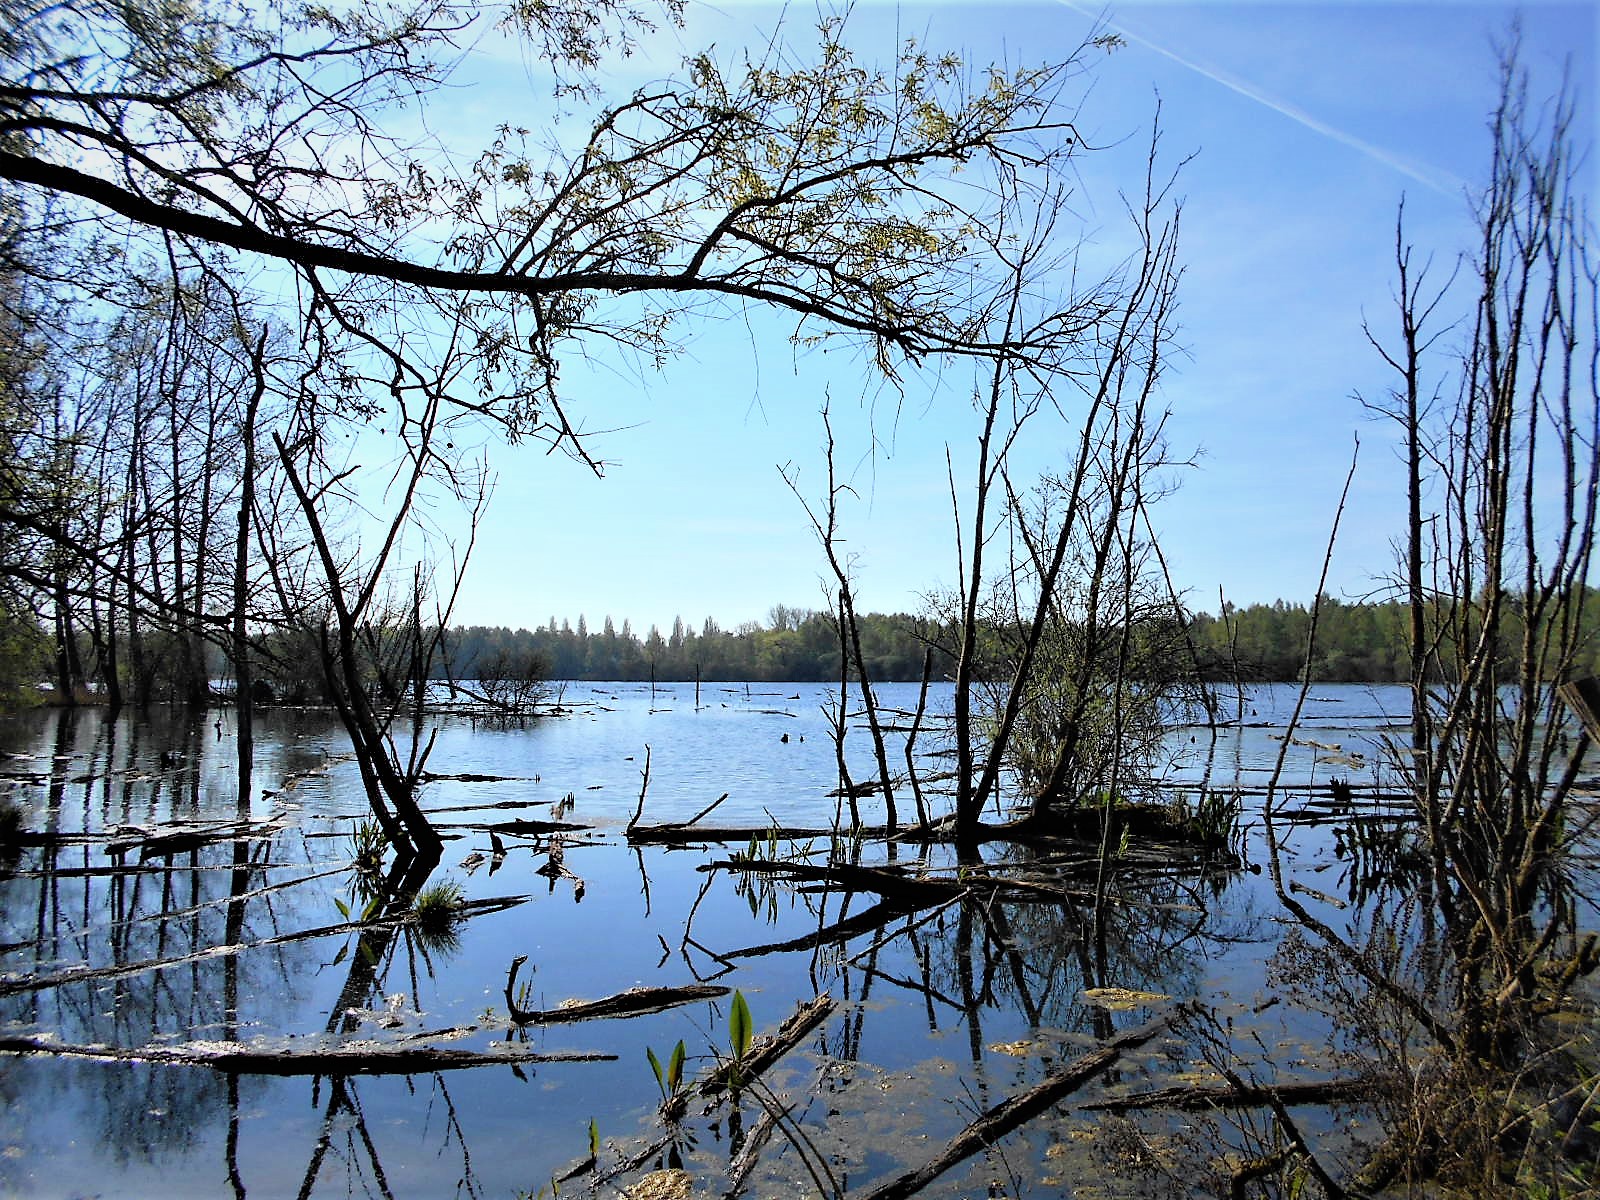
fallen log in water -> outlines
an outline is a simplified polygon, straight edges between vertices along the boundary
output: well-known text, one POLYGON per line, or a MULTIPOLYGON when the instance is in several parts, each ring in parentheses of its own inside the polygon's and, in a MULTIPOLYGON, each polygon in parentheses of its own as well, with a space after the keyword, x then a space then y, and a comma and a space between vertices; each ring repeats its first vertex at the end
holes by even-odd
POLYGON ((440 773, 425 772, 419 777, 422 782, 453 781, 458 782, 506 782, 525 781, 527 777, 506 776, 468 772, 440 774, 440 773))
POLYGON ((831 1015, 837 1006, 830 994, 822 993, 809 1002, 802 1002, 772 1035, 757 1035, 742 1063, 722 1065, 698 1088, 701 1096, 715 1096, 728 1088, 735 1072, 742 1087, 761 1075, 797 1045, 803 1038, 831 1015))
MULTIPOLYGON (((757 1035, 739 1071, 740 1086, 748 1087, 792 1049, 835 1010, 837 1004, 829 994, 823 993, 811 1000, 798 1003, 795 1011, 771 1034, 757 1035)), ((683 1118, 691 1092, 711 1099, 702 1115, 710 1117, 730 1094, 727 1084, 728 1066, 720 1065, 700 1084, 677 1092, 663 1103, 660 1114, 673 1127, 683 1118)), ((630 1174, 658 1158, 679 1134, 675 1131, 648 1144, 635 1154, 598 1175, 591 1183, 592 1191, 630 1174)), ((753 1163, 753 1159, 744 1169, 748 1171, 753 1163)))
POLYGON ((460 823, 450 828, 473 829, 522 836, 539 836, 555 833, 576 833, 590 830, 592 826, 559 821, 520 818, 509 821, 489 823, 460 823))
POLYGON ((513 1022, 518 1025, 565 1023, 612 1017, 633 1016, 657 1012, 700 1000, 717 998, 729 994, 730 988, 714 985, 691 985, 676 987, 638 987, 596 1001, 570 1001, 553 1009, 539 1010, 524 1009, 516 1003, 514 990, 517 975, 527 956, 519 956, 510 964, 505 990, 507 1008, 513 1022))
MULTIPOLYGON (((832 889, 877 894, 903 911, 913 911, 967 895, 981 895, 1018 903, 1052 903, 1093 900, 1094 892, 1032 877, 1007 877, 980 870, 967 870, 957 876, 937 875, 912 875, 902 867, 891 865, 872 867, 834 861, 823 865, 801 862, 742 858, 705 863, 696 869, 705 872, 721 870, 740 873, 768 875, 804 885, 818 885, 832 889)), ((1136 903, 1110 897, 1112 903, 1136 903)), ((816 890, 816 886, 803 886, 800 890, 816 890)))
POLYGON ((1373 1081, 1361 1078, 1297 1082, 1237 1087, 1232 1085, 1198 1084, 1170 1087, 1084 1103, 1077 1107, 1086 1111, 1122 1112, 1156 1108, 1190 1111, 1221 1107, 1254 1107, 1270 1105, 1275 1101, 1286 1106, 1313 1104, 1324 1105, 1362 1101, 1371 1097, 1376 1087, 1373 1081))
MULTIPOLYGON (((225 944, 172 956, 97 967, 73 967, 43 975, 0 976, 0 997, 50 989, 83 982, 122 978, 211 959, 237 955, 250 950, 349 933, 363 933, 374 930, 398 928, 412 922, 415 918, 409 912, 389 917, 357 920, 275 935, 247 942, 225 944)), ((532 896, 519 895, 466 901, 451 914, 456 920, 496 912, 525 903, 532 896)))
POLYGON ((836 834, 867 837, 883 837, 891 834, 887 827, 861 827, 857 829, 826 827, 781 827, 770 824, 762 826, 703 827, 687 823, 670 823, 654 826, 632 826, 625 833, 630 844, 681 845, 685 844, 749 842, 753 838, 764 841, 773 836, 789 841, 831 837, 836 834))
POLYGON ((1102 1047, 1085 1054, 1067 1064, 1061 1073, 984 1111, 949 1142, 942 1151, 924 1165, 861 1194, 856 1200, 902 1200, 920 1191, 951 1168, 1047 1111, 1050 1107, 1115 1064, 1124 1051, 1135 1048, 1162 1033, 1186 1010, 1181 1004, 1168 1013, 1116 1037, 1102 1047))
POLYGON ((231 1042, 198 1042, 152 1045, 134 1048, 59 1043, 47 1037, 0 1037, 0 1054, 23 1055, 39 1054, 110 1062, 200 1066, 231 1074, 287 1076, 370 1074, 375 1075, 406 1075, 505 1064, 615 1061, 618 1055, 598 1052, 541 1052, 509 1047, 481 1051, 421 1046, 388 1046, 375 1042, 347 1043, 328 1048, 284 1050, 231 1042))
POLYGON ((969 882, 951 877, 911 875, 902 868, 889 866, 869 867, 831 861, 821 866, 805 862, 742 858, 704 863, 697 870, 707 872, 719 870, 779 877, 792 882, 821 883, 847 891, 868 892, 899 900, 911 907, 923 907, 970 890, 969 882))

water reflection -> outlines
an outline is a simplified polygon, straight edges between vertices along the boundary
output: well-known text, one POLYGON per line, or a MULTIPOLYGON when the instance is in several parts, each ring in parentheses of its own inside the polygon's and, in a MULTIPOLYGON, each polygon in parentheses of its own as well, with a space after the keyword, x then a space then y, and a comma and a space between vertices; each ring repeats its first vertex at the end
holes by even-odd
MULTIPOLYGON (((0 881, 0 1021, 7 1036, 49 1033, 70 1044, 394 1042, 451 1029, 452 1044, 482 1049, 505 1032, 501 991, 508 961, 528 954, 541 1007, 651 985, 714 979, 749 995, 759 1029, 774 1029, 797 1001, 828 992, 842 1005, 769 1079, 842 1182, 859 1185, 901 1166, 908 1147, 938 1143, 987 1107, 1150 1011, 1092 1002, 1094 990, 1210 1000, 1222 980, 1247 992, 1262 985, 1255 876, 1179 863, 1164 871, 1128 865, 1110 881, 1098 911, 1081 850, 995 849, 981 869, 1049 888, 1037 901, 978 889, 916 901, 828 883, 694 870, 739 848, 624 850, 620 833, 638 802, 645 745, 654 751, 645 820, 686 819, 727 791, 718 820, 825 825, 838 806, 821 689, 774 698, 718 693, 697 711, 686 691, 604 695, 604 708, 522 729, 445 724, 435 769, 500 777, 492 784, 441 779, 426 796, 449 827, 445 862, 426 876, 400 872, 360 893, 352 837, 366 808, 355 775, 322 717, 284 710, 259 714, 252 774, 242 788, 228 718, 107 718, 90 710, 25 715, 2 729, 14 782, 32 837, 13 877, 0 881), (421 890, 448 878, 475 900, 531 895, 524 905, 475 915, 434 942, 403 918, 421 890), (568 821, 593 827, 561 841, 563 863, 588 884, 586 898, 540 874, 556 840, 489 829, 511 819, 546 820, 572 797, 568 821), (377 897, 367 925, 353 929, 335 901, 358 915, 377 897), (468 871, 474 853, 499 869, 468 871)), ((619 1062, 384 1078, 270 1079, 200 1068, 0 1056, 0 1092, 8 1096, 2 1186, 23 1194, 162 1191, 165 1174, 181 1170, 205 1194, 510 1194, 542 1185, 584 1157, 587 1121, 596 1119, 612 1162, 662 1137, 643 1049, 685 1041, 697 1070, 727 1051, 727 1003, 713 1002, 635 1019, 526 1030, 532 1048, 614 1051, 619 1062)), ((738 1175, 752 1195, 811 1185, 784 1135, 756 1144, 763 1111, 747 1096, 741 1106, 687 1119, 645 1165, 684 1165, 708 1179, 738 1175)), ((899 847, 877 856, 823 840, 779 850, 813 865, 837 860, 957 877, 939 850, 899 847)), ((1030 1133, 1020 1157, 979 1161, 935 1189, 949 1195, 994 1177, 1036 1184, 1050 1136, 1030 1133)), ((1248 788, 1256 760, 1277 748, 1263 728, 1235 730, 1233 777, 1248 788)), ((1125 1060, 1122 1079, 1168 1070, 1165 1049, 1125 1060)))

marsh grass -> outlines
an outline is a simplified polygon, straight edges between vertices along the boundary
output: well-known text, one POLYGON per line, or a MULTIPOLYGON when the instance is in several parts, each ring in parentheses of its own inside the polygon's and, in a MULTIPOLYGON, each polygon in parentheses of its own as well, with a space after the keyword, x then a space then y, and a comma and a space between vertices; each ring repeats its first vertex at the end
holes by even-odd
POLYGON ((458 880, 445 879, 420 890, 412 904, 412 915, 414 923, 420 933, 427 937, 442 940, 453 936, 461 918, 466 899, 464 887, 458 880))

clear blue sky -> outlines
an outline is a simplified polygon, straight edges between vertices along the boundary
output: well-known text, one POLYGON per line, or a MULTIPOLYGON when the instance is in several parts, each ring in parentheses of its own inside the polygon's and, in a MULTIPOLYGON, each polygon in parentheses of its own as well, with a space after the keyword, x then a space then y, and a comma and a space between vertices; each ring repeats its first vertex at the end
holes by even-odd
MULTIPOLYGON (((1471 243, 1466 189, 1482 178, 1496 75, 1491 39, 1505 35, 1513 10, 1500 4, 1128 3, 1109 9, 1074 3, 896 5, 861 1, 849 21, 859 57, 887 60, 905 33, 974 61, 1042 61, 1071 53, 1101 16, 1128 44, 1099 58, 1078 122, 1089 142, 1124 144, 1086 164, 1077 206, 1091 239, 1116 226, 1119 186, 1134 190, 1157 95, 1162 103, 1163 148, 1172 160, 1196 154, 1183 173, 1181 340, 1186 351, 1165 384, 1173 450, 1201 455, 1159 514, 1171 568, 1196 607, 1215 610, 1219 585, 1235 603, 1310 598, 1356 433, 1362 456, 1334 565, 1333 592, 1366 595, 1392 567, 1401 496, 1390 430, 1365 415, 1354 394, 1381 397, 1390 380, 1362 336, 1363 315, 1388 331, 1396 206, 1405 195, 1409 239, 1445 264, 1471 243)), ((921 595, 957 578, 944 451, 970 461, 977 428, 962 379, 910 380, 903 395, 882 389, 852 354, 793 351, 781 326, 755 316, 697 328, 683 357, 643 376, 619 363, 564 373, 574 407, 589 428, 612 430, 592 447, 613 465, 602 479, 533 446, 492 451, 499 480, 455 621, 533 627, 551 618, 630 619, 636 631, 712 616, 725 627, 765 619, 772 604, 820 608, 825 560, 778 468, 793 463, 809 496, 823 489, 821 401, 831 394, 841 462, 860 494, 841 513, 866 610, 917 610, 921 595)), ((815 8, 691 0, 685 29, 660 32, 606 78, 620 92, 675 71, 680 57, 711 41, 724 51, 765 40, 783 18, 791 42, 806 44, 815 8)), ((1557 3, 1523 8, 1524 63, 1550 85, 1567 59, 1590 114, 1598 32, 1594 3, 1557 3)), ((455 94, 457 126, 485 141, 529 80, 485 67, 480 84, 455 94)))

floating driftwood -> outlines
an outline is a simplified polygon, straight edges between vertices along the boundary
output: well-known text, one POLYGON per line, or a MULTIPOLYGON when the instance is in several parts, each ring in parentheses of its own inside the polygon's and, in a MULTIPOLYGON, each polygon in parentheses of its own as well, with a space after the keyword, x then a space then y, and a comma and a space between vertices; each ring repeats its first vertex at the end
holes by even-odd
POLYGON ((45 848, 75 846, 103 846, 107 854, 119 859, 132 849, 140 849, 141 862, 152 857, 161 857, 211 845, 270 837, 285 828, 285 821, 277 819, 271 821, 173 822, 150 828, 122 825, 97 833, 74 833, 19 831, 13 838, 14 844, 26 848, 45 848))
POLYGON ((119 860, 129 850, 137 847, 141 864, 157 857, 169 858, 177 854, 195 851, 208 846, 256 840, 272 836, 285 826, 281 821, 257 822, 243 821, 192 828, 162 829, 151 832, 141 832, 139 836, 125 840, 108 843, 106 853, 119 860))
MULTIPOLYGON (((572 883, 574 902, 581 902, 585 894, 586 882, 566 865, 564 859, 564 846, 560 839, 553 839, 553 843, 549 848, 546 863, 535 869, 536 873, 549 879, 552 893, 558 880, 566 879, 572 883)), ((506 851, 500 847, 497 852, 501 859, 506 851)))
POLYGON ((566 1023, 613 1017, 628 1017, 657 1012, 701 1000, 712 999, 729 994, 730 988, 713 985, 691 985, 675 987, 638 987, 595 1001, 569 1001, 553 1009, 531 1010, 520 1007, 515 1000, 516 977, 527 956, 519 956, 510 964, 505 990, 507 1008, 513 1022, 518 1025, 566 1023))
POLYGON ((702 864, 698 871, 725 871, 767 875, 802 884, 814 884, 845 891, 877 894, 901 911, 912 911, 971 894, 989 895, 1011 901, 1055 903, 1093 898, 1092 892, 1034 878, 1003 877, 984 871, 967 871, 959 876, 911 875, 902 867, 889 865, 874 867, 837 862, 820 865, 808 863, 759 859, 731 859, 702 864))
POLYGON ((1085 1103, 1077 1107, 1087 1111, 1121 1112, 1157 1108, 1192 1111, 1220 1107, 1257 1107, 1277 1103, 1289 1106, 1310 1104, 1323 1105, 1363 1101, 1374 1094, 1374 1083, 1366 1078, 1321 1080, 1238 1087, 1233 1085, 1198 1084, 1165 1088, 1085 1103))
POLYGON ((343 1043, 329 1047, 292 1050, 231 1042, 205 1041, 126 1048, 59 1043, 48 1037, 0 1037, 0 1054, 25 1055, 40 1054, 110 1062, 200 1066, 227 1073, 290 1076, 367 1074, 372 1075, 407 1075, 502 1064, 615 1061, 618 1055, 595 1052, 539 1052, 507 1046, 484 1051, 422 1046, 392 1046, 373 1041, 343 1043))
POLYGON ((1180 1004, 1170 1012, 1114 1037, 1105 1045, 1072 1061, 1057 1075, 984 1111, 950 1141, 941 1152, 922 1166, 861 1194, 858 1200, 902 1200, 917 1193, 947 1171, 1047 1111, 1052 1106, 1115 1064, 1122 1054, 1160 1035, 1186 1010, 1180 1004))

